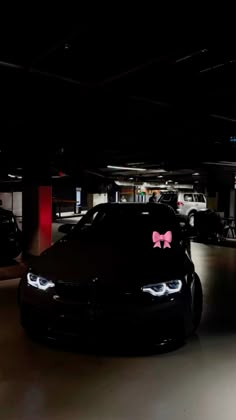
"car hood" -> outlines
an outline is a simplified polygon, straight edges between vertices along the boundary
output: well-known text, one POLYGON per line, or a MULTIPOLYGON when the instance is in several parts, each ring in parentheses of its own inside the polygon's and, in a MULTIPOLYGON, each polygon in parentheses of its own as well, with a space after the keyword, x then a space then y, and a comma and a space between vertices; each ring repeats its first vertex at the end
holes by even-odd
POLYGON ((61 240, 55 244, 34 261, 32 270, 41 275, 54 281, 74 281, 82 283, 86 283, 95 278, 103 279, 104 283, 108 283, 115 286, 136 285, 159 282, 171 279, 181 278, 189 272, 193 270, 193 264, 182 250, 166 249, 153 248, 152 243, 148 244, 130 244, 126 242, 122 244, 115 241, 97 240, 91 240, 84 238, 81 240, 61 240))

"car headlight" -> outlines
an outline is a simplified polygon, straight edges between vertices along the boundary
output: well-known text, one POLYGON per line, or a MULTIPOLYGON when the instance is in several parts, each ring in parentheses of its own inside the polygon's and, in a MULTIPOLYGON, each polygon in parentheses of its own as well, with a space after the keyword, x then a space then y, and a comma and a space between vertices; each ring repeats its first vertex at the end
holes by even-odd
POLYGON ((171 281, 160 283, 147 285, 142 287, 142 291, 151 294, 151 295, 160 297, 161 296, 168 295, 180 292, 182 288, 182 281, 180 280, 171 280, 171 281))
POLYGON ((27 284, 31 286, 39 289, 45 291, 50 288, 54 287, 56 285, 51 281, 46 279, 40 276, 38 276, 30 272, 27 275, 27 284))

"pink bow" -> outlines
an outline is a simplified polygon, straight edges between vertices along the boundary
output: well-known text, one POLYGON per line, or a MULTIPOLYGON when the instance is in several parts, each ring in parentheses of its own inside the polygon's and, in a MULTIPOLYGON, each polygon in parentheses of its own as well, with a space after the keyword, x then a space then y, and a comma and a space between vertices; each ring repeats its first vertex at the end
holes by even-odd
POLYGON ((161 248, 161 242, 164 242, 164 247, 162 248, 171 248, 170 244, 172 241, 172 232, 170 231, 168 231, 164 234, 163 235, 155 231, 154 231, 152 235, 152 239, 154 243, 154 248, 157 247, 161 248))

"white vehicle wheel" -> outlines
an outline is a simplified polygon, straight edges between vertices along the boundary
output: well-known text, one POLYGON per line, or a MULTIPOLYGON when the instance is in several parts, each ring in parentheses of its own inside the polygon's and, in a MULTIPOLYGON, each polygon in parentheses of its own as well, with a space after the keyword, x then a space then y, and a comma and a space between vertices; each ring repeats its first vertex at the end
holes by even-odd
POLYGON ((189 225, 192 227, 194 227, 195 217, 194 213, 190 213, 189 218, 189 225))

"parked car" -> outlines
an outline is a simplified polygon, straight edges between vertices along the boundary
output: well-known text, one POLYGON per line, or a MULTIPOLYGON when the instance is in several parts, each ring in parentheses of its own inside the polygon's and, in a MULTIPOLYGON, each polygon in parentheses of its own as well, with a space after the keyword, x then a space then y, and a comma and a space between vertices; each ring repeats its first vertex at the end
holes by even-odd
POLYGON ((83 337, 92 332, 107 339, 113 337, 125 340, 144 338, 153 340, 157 344, 163 344, 186 337, 198 328, 201 317, 202 307, 202 290, 200 281, 187 250, 187 231, 171 207, 156 203, 112 203, 97 205, 85 215, 77 225, 67 225, 69 233, 38 257, 22 279, 19 286, 19 300, 21 323, 23 327, 30 336, 48 337, 52 338, 74 336, 83 337))
POLYGON ((22 245, 22 235, 13 212, 7 210, 0 207, 0 264, 4 263, 16 257, 20 254, 22 245))
POLYGON ((195 224, 194 226, 196 235, 199 240, 205 241, 209 241, 215 243, 222 242, 225 238, 224 236, 225 232, 224 224, 220 216, 214 210, 210 209, 205 209, 207 210, 197 212, 195 216, 195 224))
POLYGON ((162 192, 158 200, 159 203, 167 204, 171 206, 178 214, 184 215, 188 217, 190 225, 194 227, 194 217, 197 211, 206 210, 206 198, 203 193, 191 192, 170 191, 166 191, 162 192))

